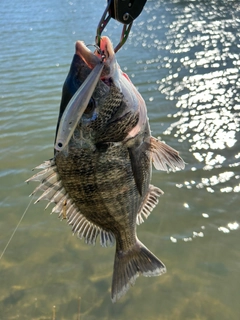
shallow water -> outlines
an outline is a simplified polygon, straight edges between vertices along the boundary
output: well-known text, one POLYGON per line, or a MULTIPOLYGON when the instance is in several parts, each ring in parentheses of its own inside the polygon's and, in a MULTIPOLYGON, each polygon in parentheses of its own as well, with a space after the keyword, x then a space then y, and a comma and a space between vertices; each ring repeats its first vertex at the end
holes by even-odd
MULTIPOLYGON (((165 194, 147 221, 137 229, 139 238, 166 264, 168 271, 165 275, 155 278, 138 277, 134 287, 116 304, 110 303, 110 290, 114 248, 91 247, 72 236, 70 228, 64 221, 60 222, 56 215, 49 216, 50 209, 44 211, 45 203, 29 204, 29 196, 36 184, 25 185, 24 181, 32 174, 31 169, 53 156, 53 142, 61 94, 61 87, 68 71, 74 51, 74 42, 78 39, 93 43, 97 24, 105 5, 104 1, 39 1, 31 2, 2 0, 0 6, 1 15, 0 24, 0 77, 1 81, 0 102, 1 151, 0 190, 1 194, 0 243, 0 255, 23 213, 27 210, 25 216, 0 262, 0 319, 52 319, 53 309, 56 305, 56 319, 79 319, 79 297, 81 297, 80 319, 151 319, 172 320, 239 319, 240 311, 239 298, 240 279, 239 224, 240 161, 239 126, 240 98, 239 51, 240 6, 238 1, 148 1, 143 12, 134 24, 130 38, 122 50, 118 52, 118 61, 142 94, 147 104, 151 128, 154 136, 161 136, 164 141, 179 151, 187 164, 185 170, 174 173, 153 172, 153 184, 164 190, 165 194)), ((121 28, 116 22, 112 21, 106 32, 116 44, 120 36, 121 28)))

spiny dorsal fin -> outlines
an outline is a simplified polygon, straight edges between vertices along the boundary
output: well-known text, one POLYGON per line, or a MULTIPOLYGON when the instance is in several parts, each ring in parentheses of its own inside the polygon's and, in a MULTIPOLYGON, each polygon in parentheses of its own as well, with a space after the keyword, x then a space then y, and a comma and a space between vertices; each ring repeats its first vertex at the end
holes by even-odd
POLYGON ((150 150, 152 154, 152 158, 154 166, 157 170, 159 170, 168 171, 168 167, 172 169, 175 172, 176 168, 183 169, 185 168, 185 163, 177 151, 166 144, 151 136, 150 141, 150 150))
POLYGON ((43 192, 39 198, 34 202, 36 203, 42 200, 48 200, 49 202, 46 208, 48 207, 50 203, 56 203, 55 207, 52 209, 52 213, 59 213, 59 217, 63 219, 67 219, 70 226, 72 226, 73 233, 76 233, 80 239, 84 238, 87 244, 95 244, 97 238, 99 234, 100 238, 100 244, 105 247, 114 245, 115 239, 114 235, 110 232, 104 230, 90 222, 86 217, 82 215, 80 211, 71 200, 66 192, 65 188, 63 187, 59 176, 57 172, 57 168, 54 161, 54 160, 46 161, 34 169, 43 169, 36 174, 25 182, 34 181, 41 181, 40 185, 35 189, 31 195, 35 194, 38 190, 43 192))
POLYGON ((147 194, 142 204, 141 208, 138 213, 136 219, 136 223, 139 225, 144 222, 144 218, 147 219, 151 212, 156 206, 158 203, 158 198, 165 193, 160 189, 152 185, 149 185, 149 189, 147 194))

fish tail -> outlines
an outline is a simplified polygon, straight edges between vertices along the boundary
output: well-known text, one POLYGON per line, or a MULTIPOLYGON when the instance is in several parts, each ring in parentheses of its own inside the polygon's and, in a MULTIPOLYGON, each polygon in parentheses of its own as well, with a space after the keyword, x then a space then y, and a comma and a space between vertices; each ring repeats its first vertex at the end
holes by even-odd
POLYGON ((113 274, 112 285, 112 292, 111 294, 112 302, 115 302, 125 294, 131 286, 133 286, 137 277, 141 274, 147 277, 160 275, 166 272, 166 268, 164 264, 152 253, 138 240, 129 250, 125 252, 121 251, 117 248, 115 257, 113 274))

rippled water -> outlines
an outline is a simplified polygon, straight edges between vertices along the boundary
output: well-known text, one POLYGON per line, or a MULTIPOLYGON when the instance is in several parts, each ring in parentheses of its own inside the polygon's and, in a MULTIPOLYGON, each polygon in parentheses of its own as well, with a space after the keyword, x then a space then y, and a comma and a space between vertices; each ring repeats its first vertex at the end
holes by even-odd
MULTIPOLYGON (((93 43, 97 24, 105 5, 105 1, 39 1, 31 2, 2 0, 0 6, 1 15, 0 24, 0 78, 1 83, 0 96, 1 160, 0 181, 1 203, 0 235, 0 255, 23 213, 27 210, 25 216, 0 262, 0 319, 54 319, 52 308, 56 305, 56 319, 79 319, 79 296, 81 319, 151 319, 172 320, 239 319, 240 310, 239 301, 240 274, 239 231, 240 154, 239 133, 240 92, 239 53, 240 6, 238 1, 166 1, 148 1, 143 12, 134 25, 130 38, 125 46, 118 54, 118 60, 146 100, 153 136, 161 136, 164 141, 179 151, 187 164, 185 170, 170 174, 153 171, 153 184, 158 186, 166 192, 147 221, 138 228, 139 238, 167 265, 168 273, 158 278, 138 278, 135 286, 115 306, 110 303, 110 289, 114 249, 104 249, 99 246, 91 247, 71 235, 70 227, 49 214, 50 210, 44 211, 44 203, 33 205, 28 197, 35 185, 27 185, 23 182, 31 175, 31 169, 53 155, 53 144, 62 84, 67 74, 74 50, 74 42, 78 39, 93 43)), ((106 32, 117 44, 122 28, 112 21, 106 32)))

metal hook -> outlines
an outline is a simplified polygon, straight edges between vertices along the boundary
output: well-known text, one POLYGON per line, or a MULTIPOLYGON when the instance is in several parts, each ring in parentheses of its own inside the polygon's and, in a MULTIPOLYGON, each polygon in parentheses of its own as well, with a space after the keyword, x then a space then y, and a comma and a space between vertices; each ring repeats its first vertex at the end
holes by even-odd
POLYGON ((116 47, 114 49, 115 53, 124 45, 129 35, 133 22, 129 23, 131 24, 126 25, 126 24, 123 26, 122 33, 120 40, 120 41, 116 47))
POLYGON ((109 9, 111 4, 111 0, 109 0, 108 3, 108 4, 101 18, 97 28, 96 40, 96 44, 99 48, 100 46, 101 34, 111 18, 111 16, 109 12, 109 9))
MULTIPOLYGON (((112 4, 112 0, 109 0, 106 8, 101 18, 97 28, 96 38, 95 41, 97 46, 100 47, 101 35, 104 29, 112 17, 113 15, 111 11, 112 4)), ((127 39, 129 35, 133 22, 133 21, 129 24, 124 24, 121 36, 120 41, 116 47, 114 48, 115 53, 123 46, 127 39)))

